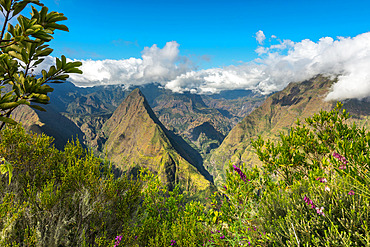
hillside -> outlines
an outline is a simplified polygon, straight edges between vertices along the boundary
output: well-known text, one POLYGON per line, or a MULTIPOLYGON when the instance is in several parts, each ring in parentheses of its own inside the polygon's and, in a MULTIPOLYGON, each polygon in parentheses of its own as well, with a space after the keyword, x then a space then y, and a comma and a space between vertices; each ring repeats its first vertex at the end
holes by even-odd
MULTIPOLYGON (((232 91, 214 95, 198 95, 187 93, 179 94, 163 88, 158 84, 153 83, 139 87, 153 110, 165 127, 183 138, 204 157, 213 149, 220 145, 224 137, 237 123, 253 109, 261 104, 264 98, 245 90, 232 91), (197 134, 199 130, 203 131, 201 135, 197 134)), ((71 82, 55 85, 55 90, 51 94, 51 106, 58 112, 76 124, 84 134, 84 144, 96 151, 101 152, 105 140, 101 133, 101 128, 105 121, 111 116, 114 111, 134 88, 127 89, 122 85, 96 86, 89 88, 81 88, 74 86, 71 82)))
POLYGON ((39 134, 43 133, 54 138, 54 142, 55 147, 61 150, 63 149, 66 143, 70 140, 78 138, 81 144, 84 146, 85 135, 77 125, 72 121, 58 112, 50 105, 45 105, 46 112, 37 111, 27 106, 20 106, 14 111, 12 115, 16 121, 22 123, 24 128, 28 131, 32 131, 39 134))
MULTIPOLYGON (((215 184, 220 185, 220 182, 225 180, 225 170, 230 161, 236 164, 244 163, 250 166, 261 165, 251 145, 251 139, 255 139, 260 135, 265 139, 278 140, 280 132, 287 131, 293 126, 297 119, 303 120, 322 110, 329 110, 333 108, 336 102, 327 102, 324 99, 331 86, 336 81, 320 75, 309 80, 295 83, 290 83, 285 89, 270 96, 266 100, 260 107, 256 109, 233 128, 223 141, 219 148, 213 150, 210 157, 205 162, 206 167, 215 179, 215 184)), ((344 101, 344 108, 349 110, 353 121, 360 125, 369 125, 369 117, 370 109, 368 101, 350 100, 344 101)))
POLYGON ((223 139, 234 126, 251 111, 263 102, 264 97, 252 93, 246 90, 230 91, 219 94, 211 95, 199 95, 186 92, 181 94, 160 88, 154 84, 150 84, 139 88, 146 97, 151 97, 148 101, 153 110, 166 128, 181 136, 191 145, 200 152, 204 159, 210 151, 220 145, 223 139))
POLYGON ((121 169, 125 171, 134 171, 138 166, 145 167, 159 174, 162 180, 171 188, 178 183, 186 190, 193 191, 204 191, 210 189, 212 182, 212 178, 202 165, 202 157, 184 141, 179 137, 167 130, 155 115, 144 96, 139 89, 134 89, 119 106, 103 126, 104 135, 108 138, 105 144, 105 152, 108 158, 121 169))

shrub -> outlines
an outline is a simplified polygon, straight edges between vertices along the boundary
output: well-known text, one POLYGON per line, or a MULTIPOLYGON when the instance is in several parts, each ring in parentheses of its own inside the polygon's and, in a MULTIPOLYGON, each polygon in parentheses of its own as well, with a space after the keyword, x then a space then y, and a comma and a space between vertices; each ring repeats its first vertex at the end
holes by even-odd
POLYGON ((177 185, 172 192, 160 182, 159 178, 147 170, 141 170, 139 178, 144 184, 142 191, 142 200, 137 217, 137 222, 134 228, 125 228, 120 236, 122 236, 115 246, 167 246, 171 245, 178 246, 197 246, 202 245, 207 233, 205 226, 206 208, 202 203, 193 201, 186 202, 184 196, 177 185))
POLYGON ((122 177, 115 180, 108 166, 104 164, 90 152, 84 150, 78 142, 71 142, 66 145, 64 151, 59 151, 51 145, 52 139, 44 135, 27 134, 22 127, 17 126, 3 130, 1 134, 0 155, 13 165, 13 179, 9 185, 4 177, 1 179, 0 196, 1 200, 0 209, 0 227, 1 231, 0 240, 2 244, 17 244, 31 246, 78 246, 98 244, 105 247, 115 235, 124 228, 133 223, 132 219, 137 210, 139 202, 141 186, 139 182, 122 177))
POLYGON ((264 166, 261 168, 253 168, 230 166, 227 176, 227 181, 223 190, 227 200, 219 207, 229 233, 229 242, 235 245, 248 244, 264 246, 369 246, 370 242, 369 227, 369 217, 370 213, 369 200, 369 178, 370 133, 353 125, 348 124, 349 115, 345 110, 341 110, 342 105, 338 103, 337 107, 329 112, 322 111, 310 118, 306 119, 304 124, 298 121, 288 134, 281 133, 279 143, 258 139, 251 142, 264 166))

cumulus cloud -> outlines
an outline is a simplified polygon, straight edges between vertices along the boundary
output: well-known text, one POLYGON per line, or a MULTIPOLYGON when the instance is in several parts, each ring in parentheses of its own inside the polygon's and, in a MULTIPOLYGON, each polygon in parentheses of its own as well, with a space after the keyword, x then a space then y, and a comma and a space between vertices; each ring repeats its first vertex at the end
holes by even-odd
POLYGON ((264 41, 266 38, 263 32, 264 31, 259 30, 256 34, 256 39, 259 44, 262 45, 264 41))
MULTIPOLYGON (((257 47, 256 51, 259 57, 253 61, 239 65, 201 70, 195 70, 194 64, 189 57, 181 56, 178 43, 174 41, 167 43, 162 49, 156 45, 143 49, 141 58, 132 58, 120 60, 84 60, 82 68, 84 75, 71 75, 71 81, 79 86, 109 85, 107 84, 141 85, 153 82, 161 83, 164 87, 177 92, 189 91, 195 93, 217 93, 223 90, 236 89, 246 89, 255 90, 265 94, 284 89, 290 82, 306 80, 318 74, 339 76, 338 81, 327 96, 328 100, 341 100, 351 98, 364 98, 370 96, 370 32, 351 37, 339 37, 335 39, 329 37, 325 37, 316 42, 307 39, 299 42, 288 40, 281 41, 273 36, 275 44, 257 47)), ((265 39, 263 32, 259 31, 256 38, 261 44, 265 39)), ((46 60, 47 65, 52 61, 46 60)))
POLYGON ((127 86, 134 85, 141 85, 153 82, 165 83, 174 79, 178 76, 194 69, 191 60, 179 54, 179 44, 175 41, 167 42, 163 48, 160 48, 156 45, 144 48, 141 58, 133 58, 118 60, 80 60, 83 64, 81 68, 83 74, 81 75, 71 74, 71 81, 78 86, 89 86, 115 84, 123 84, 127 86))
POLYGON ((339 81, 333 87, 327 98, 329 100, 342 100, 352 98, 364 98, 370 96, 370 33, 364 33, 352 38, 340 37, 336 39, 325 37, 316 42, 307 39, 300 42, 294 42, 290 40, 285 40, 276 45, 272 45, 268 47, 261 47, 256 50, 260 57, 251 62, 238 66, 231 66, 220 69, 212 69, 188 72, 179 76, 175 79, 166 84, 167 88, 179 92, 187 90, 191 90, 198 93, 213 93, 228 89, 250 89, 259 91, 266 94, 284 89, 290 82, 306 80, 318 74, 333 76, 339 75, 339 81))

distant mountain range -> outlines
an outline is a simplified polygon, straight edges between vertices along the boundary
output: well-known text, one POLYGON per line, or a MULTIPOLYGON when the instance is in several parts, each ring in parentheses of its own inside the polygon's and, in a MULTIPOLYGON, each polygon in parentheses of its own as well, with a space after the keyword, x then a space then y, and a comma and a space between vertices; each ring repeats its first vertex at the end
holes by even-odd
MULTIPOLYGON (((136 173, 139 166, 143 166, 159 174, 162 180, 171 188, 176 184, 180 184, 182 188, 195 193, 212 190, 214 184, 220 186, 225 177, 225 168, 229 161, 235 163, 260 164, 250 145, 250 140, 260 135, 265 138, 277 140, 280 131, 288 131, 297 118, 304 119, 321 110, 330 110, 336 103, 323 100, 334 81, 320 75, 310 80, 290 84, 282 91, 267 97, 245 90, 226 91, 215 95, 178 94, 165 89, 158 84, 150 84, 142 87, 125 89, 122 85, 85 88, 78 88, 71 83, 57 84, 51 96, 51 104, 47 106, 47 112, 41 112, 25 107, 20 108, 14 115, 17 121, 21 121, 26 128, 39 133, 43 132, 54 137, 56 146, 61 149, 68 139, 78 137, 83 144, 108 158, 122 171, 136 173)), ((369 126, 370 106, 369 100, 346 100, 345 104, 357 123, 365 126, 369 126)))

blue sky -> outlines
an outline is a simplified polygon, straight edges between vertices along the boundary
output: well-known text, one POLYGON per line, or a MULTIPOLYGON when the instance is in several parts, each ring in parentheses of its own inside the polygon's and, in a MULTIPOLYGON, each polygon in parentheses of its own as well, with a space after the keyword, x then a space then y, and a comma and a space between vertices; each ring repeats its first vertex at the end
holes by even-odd
POLYGON ((198 65, 202 68, 225 66, 242 61, 246 62, 258 57, 254 51, 258 45, 255 39, 255 32, 262 30, 267 38, 275 34, 280 40, 289 39, 296 42, 306 39, 316 41, 323 37, 352 36, 369 31, 370 27, 370 1, 347 1, 338 0, 334 1, 316 0, 305 1, 275 0, 245 0, 241 1, 229 0, 139 0, 131 1, 119 0, 91 1, 71 0, 47 0, 42 2, 51 9, 63 13, 70 19, 64 23, 70 28, 70 33, 58 32, 52 45, 55 49, 54 55, 66 54, 69 58, 82 59, 122 59, 132 57, 140 57, 144 47, 149 47, 155 44, 162 48, 168 41, 176 41, 180 46, 181 55, 190 55, 201 59, 198 65))
MULTIPOLYGON (((339 76, 326 99, 338 99, 370 97, 370 1, 366 0, 326 0, 279 0, 246 0, 242 1, 230 0, 138 0, 132 1, 110 0, 101 1, 59 0, 45 0, 41 1, 52 10, 64 13, 69 18, 65 23, 71 32, 57 32, 50 46, 55 49, 53 56, 66 55, 69 59, 83 61, 83 75, 71 75, 70 79, 76 86, 88 86, 113 84, 140 85, 156 82, 168 89, 178 92, 189 91, 193 93, 217 93, 224 90, 237 89, 246 89, 269 93, 281 90, 291 82, 309 79, 318 74, 333 76, 339 76)), ((49 57, 43 65, 51 65, 54 58, 49 57)))

